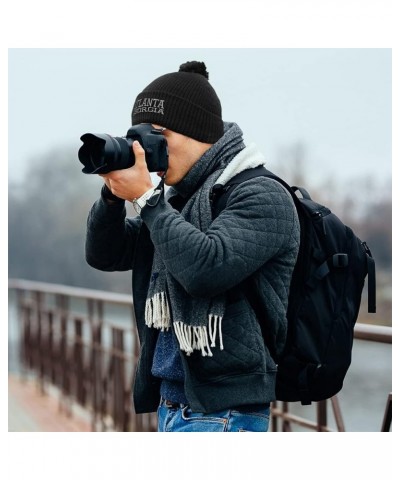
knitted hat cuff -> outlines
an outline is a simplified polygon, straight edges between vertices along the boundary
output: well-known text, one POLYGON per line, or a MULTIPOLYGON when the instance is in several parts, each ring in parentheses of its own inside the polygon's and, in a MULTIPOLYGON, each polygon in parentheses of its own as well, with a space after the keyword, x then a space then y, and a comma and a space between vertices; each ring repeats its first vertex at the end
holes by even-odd
POLYGON ((208 112, 201 107, 181 98, 176 96, 158 92, 147 92, 143 95, 139 95, 136 100, 132 114, 132 125, 143 123, 151 123, 159 125, 204 143, 214 143, 222 137, 223 133, 223 123, 221 117, 208 111, 208 112))

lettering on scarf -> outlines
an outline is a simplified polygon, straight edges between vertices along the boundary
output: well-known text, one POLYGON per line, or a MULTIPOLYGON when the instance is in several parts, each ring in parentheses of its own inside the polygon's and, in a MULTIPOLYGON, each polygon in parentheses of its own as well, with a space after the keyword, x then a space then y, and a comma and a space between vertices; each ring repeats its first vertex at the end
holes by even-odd
POLYGON ((155 113, 159 114, 164 115, 164 100, 159 99, 155 98, 143 98, 137 100, 134 107, 134 114, 143 113, 155 113))

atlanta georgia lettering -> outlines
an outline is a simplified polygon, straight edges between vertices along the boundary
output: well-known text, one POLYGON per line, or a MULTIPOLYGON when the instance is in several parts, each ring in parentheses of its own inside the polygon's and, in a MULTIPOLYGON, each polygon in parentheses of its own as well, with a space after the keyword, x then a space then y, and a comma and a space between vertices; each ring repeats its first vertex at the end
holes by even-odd
POLYGON ((134 113, 151 112, 153 113, 164 114, 164 100, 159 99, 155 98, 144 98, 142 99, 138 99, 135 105, 134 113))

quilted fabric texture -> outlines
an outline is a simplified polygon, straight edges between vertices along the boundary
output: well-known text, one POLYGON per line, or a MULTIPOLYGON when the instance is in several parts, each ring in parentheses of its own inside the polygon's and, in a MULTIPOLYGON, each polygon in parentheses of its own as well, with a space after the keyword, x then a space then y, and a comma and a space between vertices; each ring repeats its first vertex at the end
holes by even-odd
POLYGON ((173 210, 168 203, 161 201, 156 208, 144 207, 142 217, 150 231, 152 241, 156 249, 160 251, 169 272, 174 276, 190 295, 204 297, 211 297, 230 289, 261 268, 260 272, 271 287, 268 301, 270 305, 269 310, 274 321, 281 322, 287 305, 287 296, 291 275, 290 267, 295 264, 299 242, 299 225, 292 201, 280 185, 265 176, 243 182, 231 195, 226 208, 214 221, 207 232, 201 232, 183 220, 179 212, 173 210), (273 259, 271 265, 266 263, 273 259))

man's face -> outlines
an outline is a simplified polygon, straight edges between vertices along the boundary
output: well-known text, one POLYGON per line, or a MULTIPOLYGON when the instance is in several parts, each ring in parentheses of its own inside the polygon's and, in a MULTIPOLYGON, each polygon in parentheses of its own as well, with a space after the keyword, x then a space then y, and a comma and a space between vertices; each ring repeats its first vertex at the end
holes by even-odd
MULTIPOLYGON (((165 179, 165 184, 169 186, 175 185, 183 179, 196 162, 212 145, 200 142, 191 138, 168 129, 164 129, 163 134, 167 140, 169 155, 168 168, 165 179)), ((152 127, 159 129, 163 127, 152 123, 152 127)), ((159 172, 160 177, 165 172, 159 172)))

